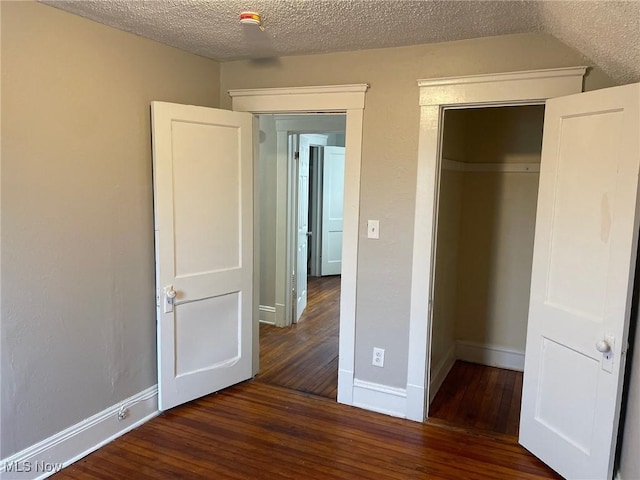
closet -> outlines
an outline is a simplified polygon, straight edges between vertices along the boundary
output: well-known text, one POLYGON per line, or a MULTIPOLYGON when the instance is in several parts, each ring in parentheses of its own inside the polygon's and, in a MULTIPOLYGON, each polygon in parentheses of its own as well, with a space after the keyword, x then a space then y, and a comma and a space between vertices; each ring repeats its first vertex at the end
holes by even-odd
POLYGON ((479 427, 504 433, 514 433, 513 422, 518 422, 522 375, 510 373, 523 371, 542 137, 544 105, 454 109, 445 111, 437 223, 431 354, 430 417, 438 418, 442 405, 452 405, 454 400, 465 407, 450 407, 445 419, 469 427, 479 427), (507 370, 481 369, 478 364, 507 370), (492 418, 480 418, 488 414, 492 418))

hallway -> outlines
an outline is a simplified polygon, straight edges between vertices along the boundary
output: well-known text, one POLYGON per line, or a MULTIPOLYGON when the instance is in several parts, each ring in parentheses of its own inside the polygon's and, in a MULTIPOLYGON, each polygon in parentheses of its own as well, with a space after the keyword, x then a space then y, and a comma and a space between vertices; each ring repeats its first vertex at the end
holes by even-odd
POLYGON ((325 277, 308 277, 308 304, 299 322, 289 328, 280 328, 266 324, 260 324, 260 372, 255 379, 256 381, 333 399, 337 397, 338 350, 339 332, 340 276, 329 276, 325 277))

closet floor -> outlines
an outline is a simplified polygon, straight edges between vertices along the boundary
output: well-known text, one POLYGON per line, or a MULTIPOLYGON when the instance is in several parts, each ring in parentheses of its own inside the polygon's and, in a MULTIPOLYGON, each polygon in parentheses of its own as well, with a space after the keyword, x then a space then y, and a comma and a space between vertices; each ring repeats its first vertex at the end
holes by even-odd
POLYGON ((455 363, 430 406, 429 417, 455 426, 517 437, 519 430, 520 405, 521 401, 523 373, 504 369, 475 364, 458 360, 455 363))

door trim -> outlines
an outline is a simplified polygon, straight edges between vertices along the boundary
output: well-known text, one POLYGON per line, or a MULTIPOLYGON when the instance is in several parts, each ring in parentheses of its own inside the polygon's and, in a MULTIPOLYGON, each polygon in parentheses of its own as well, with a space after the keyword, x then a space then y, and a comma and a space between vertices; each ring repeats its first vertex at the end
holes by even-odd
POLYGON ((442 128, 445 108, 455 108, 542 103, 549 98, 582 92, 582 79, 588 67, 570 67, 564 68, 419 80, 420 127, 419 131, 413 254, 410 306, 407 390, 407 419, 423 422, 428 415, 429 397, 431 335, 434 264, 435 260, 437 215, 441 156, 442 128))
MULTIPOLYGON (((232 90, 228 92, 232 99, 232 110, 256 113, 304 113, 325 112, 346 113, 345 146, 346 146, 344 208, 343 259, 340 306, 339 362, 338 383, 338 402, 353 405, 355 350, 356 292, 358 248, 360 179, 364 107, 367 84, 329 86, 232 90)), ((259 351, 257 334, 254 346, 254 359, 256 364, 259 351)), ((253 322, 258 326, 258 318, 253 322)))
POLYGON ((292 187, 296 181, 296 163, 290 143, 290 136, 304 134, 324 134, 335 131, 345 132, 346 117, 343 113, 336 115, 300 115, 296 116, 286 115, 275 117, 276 131, 276 166, 277 170, 276 233, 276 269, 274 281, 275 287, 275 306, 276 310, 275 325, 279 327, 287 327, 293 323, 293 279, 291 273, 295 269, 296 232, 294 232, 294 216, 291 212, 297 210, 296 199, 296 189, 292 187))

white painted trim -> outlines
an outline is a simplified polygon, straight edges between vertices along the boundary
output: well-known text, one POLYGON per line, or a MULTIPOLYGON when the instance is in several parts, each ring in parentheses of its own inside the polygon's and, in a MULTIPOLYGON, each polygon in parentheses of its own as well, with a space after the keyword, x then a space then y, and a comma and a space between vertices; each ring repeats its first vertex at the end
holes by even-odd
POLYGON ((232 89, 228 90, 228 94, 233 98, 245 97, 249 96, 262 97, 266 95, 302 95, 346 93, 363 93, 368 89, 368 84, 344 84, 346 85, 312 86, 271 88, 247 89, 232 89))
POLYGON ((442 129, 445 109, 473 106, 515 105, 541 103, 552 97, 580 93, 586 67, 577 67, 524 72, 501 73, 494 75, 478 75, 463 77, 453 77, 419 81, 420 91, 420 126, 418 144, 412 273, 410 305, 408 365, 407 386, 407 403, 410 407, 406 417, 422 422, 428 411, 428 383, 431 317, 430 305, 433 297, 433 275, 435 264, 436 233, 439 180, 441 164, 441 149, 442 129), (422 393, 422 399, 412 397, 422 393))
POLYGON ((286 317, 286 309, 284 304, 280 303, 276 303, 275 310, 276 308, 275 321, 275 326, 282 327, 284 327, 284 320, 286 317))
MULTIPOLYGON (((353 376, 355 361, 355 336, 357 271, 360 203, 360 180, 365 93, 368 88, 367 84, 351 85, 320 87, 302 87, 287 89, 274 88, 230 91, 233 110, 257 113, 318 112, 346 112, 345 143, 346 150, 345 163, 344 215, 340 315, 338 394, 338 401, 347 404, 353 404, 353 376)), ((276 303, 276 319, 279 318, 279 305, 276 303)))
POLYGON ((429 403, 432 402, 454 364, 456 360, 456 344, 453 343, 439 363, 433 369, 430 376, 429 403))
POLYGON ((288 200, 287 196, 288 168, 289 161, 287 156, 288 152, 288 136, 286 131, 279 131, 276 135, 276 216, 276 267, 274 283, 275 287, 276 316, 275 323, 277 327, 284 327, 290 325, 290 318, 285 307, 286 303, 288 284, 287 279, 290 269, 287 263, 288 256, 287 247, 288 220, 287 211, 288 200))
POLYGON ((417 385, 409 383, 407 385, 407 393, 406 418, 413 421, 422 422, 426 420, 426 413, 428 410, 428 406, 426 401, 428 390, 424 385, 417 385))
POLYGON ((455 87, 461 85, 465 85, 504 82, 509 82, 529 80, 537 80, 550 78, 567 77, 583 77, 586 71, 587 67, 582 66, 578 67, 567 67, 526 71, 471 75, 458 77, 445 77, 430 79, 418 80, 418 87, 448 86, 455 87))
POLYGON ((370 382, 355 379, 353 383, 353 406, 397 417, 405 418, 407 394, 405 389, 396 388, 370 382))
POLYGON ((344 404, 349 405, 353 405, 353 395, 354 375, 353 371, 338 369, 338 384, 337 401, 344 404))
POLYGON ((438 78, 418 81, 420 89, 420 106, 437 105, 461 105, 486 104, 506 102, 511 103, 529 103, 538 102, 557 96, 568 95, 567 91, 578 93, 582 91, 582 83, 587 67, 574 67, 518 72, 510 72, 493 74, 438 78))
POLYGON ((126 399, 36 444, 0 461, 0 479, 12 480, 43 479, 52 475, 55 471, 43 472, 41 466, 66 467, 129 431, 143 424, 159 414, 157 399, 158 392, 156 384, 137 394, 126 399), (23 470, 30 466, 30 471, 24 471, 20 474, 16 471, 8 472, 6 468, 11 465, 15 465, 23 470), (127 417, 121 421, 118 420, 118 412, 123 408, 127 410, 127 417))
MULTIPOLYGON (((260 255, 261 236, 260 227, 260 217, 255 212, 260 212, 260 195, 256 184, 254 184, 253 207, 253 256, 252 311, 252 319, 259 318, 258 322, 253 321, 252 340, 252 376, 255 377, 260 371, 260 315, 259 306, 260 280, 261 276, 260 255)), ((252 124, 253 132, 253 172, 259 172, 259 156, 254 152, 258 152, 260 132, 258 116, 254 116, 252 124)))
POLYGON ((368 84, 355 84, 353 85, 340 85, 320 87, 303 87, 231 90, 227 92, 232 98, 232 109, 238 111, 246 111, 254 113, 301 112, 311 112, 344 111, 350 109, 364 109, 364 94, 368 88, 368 84))
MULTIPOLYGON (((360 185, 363 121, 364 113, 363 109, 349 109, 347 113, 347 119, 345 141, 345 165, 343 211, 343 240, 340 306, 339 344, 339 370, 355 372, 356 301, 360 202, 360 185)), ((351 404, 343 401, 348 398, 354 399, 353 394, 341 395, 339 389, 338 394, 338 401, 342 403, 351 404)))
POLYGON ((259 322, 274 325, 276 324, 276 308, 274 307, 263 305, 259 305, 259 322))
POLYGON ((457 340, 456 343, 456 350, 455 357, 460 360, 485 365, 517 371, 524 371, 525 351, 502 346, 457 340))
POLYGON ((452 171, 473 172, 490 172, 513 173, 540 173, 540 163, 483 163, 463 162, 446 159, 442 159, 442 170, 452 171))

